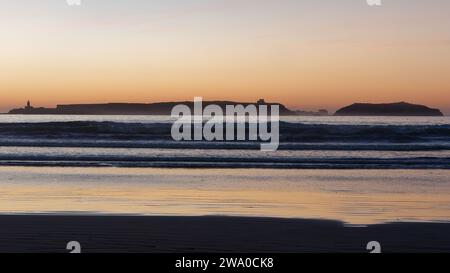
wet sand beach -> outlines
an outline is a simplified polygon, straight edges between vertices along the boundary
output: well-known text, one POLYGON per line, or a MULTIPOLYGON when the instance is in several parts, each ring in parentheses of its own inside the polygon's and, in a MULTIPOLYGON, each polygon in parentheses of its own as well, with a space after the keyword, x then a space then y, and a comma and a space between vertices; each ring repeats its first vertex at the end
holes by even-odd
POLYGON ((369 241, 379 241, 382 247, 382 252, 450 252, 450 223, 396 223, 373 225, 365 227, 346 226, 342 223, 336 221, 243 217, 170 217, 152 216, 148 217, 110 216, 70 216, 24 215, 7 216, 3 215, 0 219, 0 252, 30 253, 39 252, 67 253, 66 244, 70 241, 78 241, 81 245, 83 253, 131 253, 173 252, 180 253, 202 253, 206 252, 253 253, 349 252, 367 253, 366 246, 369 241))

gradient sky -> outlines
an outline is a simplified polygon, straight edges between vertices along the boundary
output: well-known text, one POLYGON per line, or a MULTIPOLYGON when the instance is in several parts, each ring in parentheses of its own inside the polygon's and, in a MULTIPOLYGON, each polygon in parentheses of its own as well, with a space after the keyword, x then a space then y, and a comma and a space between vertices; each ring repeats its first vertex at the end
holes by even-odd
POLYGON ((37 106, 53 106, 58 103, 115 102, 149 102, 175 100, 192 100, 194 96, 201 96, 205 99, 225 99, 255 102, 259 98, 281 102, 293 108, 311 110, 322 108, 333 110, 354 102, 384 102, 405 101, 437 107, 450 114, 450 6, 449 0, 383 0, 382 7, 370 7, 363 0, 84 0, 81 7, 69 7, 64 0, 0 0, 0 112, 23 105, 28 98, 37 106))

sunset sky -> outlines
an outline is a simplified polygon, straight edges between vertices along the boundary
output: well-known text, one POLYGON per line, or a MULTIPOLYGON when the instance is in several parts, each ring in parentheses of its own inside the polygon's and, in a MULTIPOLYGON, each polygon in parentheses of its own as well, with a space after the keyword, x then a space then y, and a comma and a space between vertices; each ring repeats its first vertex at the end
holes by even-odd
POLYGON ((59 103, 126 102, 151 102, 177 100, 192 100, 194 96, 202 96, 205 100, 222 99, 242 101, 255 101, 260 98, 280 102, 297 109, 314 110, 325 108, 331 111, 354 102, 388 102, 405 101, 438 107, 450 115, 450 0, 383 0, 382 7, 370 7, 362 0, 83 0, 80 7, 69 7, 64 0, 0 0, 0 113, 22 105, 29 99, 37 106, 53 106, 59 103))

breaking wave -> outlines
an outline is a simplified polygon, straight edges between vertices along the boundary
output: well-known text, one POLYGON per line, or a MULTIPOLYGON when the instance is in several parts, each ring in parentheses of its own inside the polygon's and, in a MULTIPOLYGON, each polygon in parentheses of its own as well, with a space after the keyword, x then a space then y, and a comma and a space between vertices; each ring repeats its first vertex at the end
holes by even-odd
MULTIPOLYGON (((72 122, 24 123, 0 123, 0 145, 29 145, 32 139, 35 145, 37 140, 40 145, 54 145, 70 146, 78 144, 82 146, 91 146, 96 144, 107 147, 108 145, 115 146, 125 145, 149 147, 173 145, 177 147, 189 145, 199 145, 194 142, 190 143, 171 143, 171 123, 129 123, 107 122, 78 121, 72 122)), ((395 148, 393 144, 422 143, 424 149, 447 149, 450 144, 450 125, 343 125, 321 124, 308 124, 280 122, 280 143, 287 147, 301 147, 307 143, 325 144, 338 143, 343 147, 347 143, 369 144, 373 145, 378 143, 383 148, 395 148)), ((233 144, 227 144, 223 142, 216 142, 208 146, 216 147, 213 145, 226 146, 232 148, 233 144)), ((250 148, 257 147, 248 142, 242 142, 237 146, 250 148)), ((409 149, 411 146, 404 145, 409 149)))

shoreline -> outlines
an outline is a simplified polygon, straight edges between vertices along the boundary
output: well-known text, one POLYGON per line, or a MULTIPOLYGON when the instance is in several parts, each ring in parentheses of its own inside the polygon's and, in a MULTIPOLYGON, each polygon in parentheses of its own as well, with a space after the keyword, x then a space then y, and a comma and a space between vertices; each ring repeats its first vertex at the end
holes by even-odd
POLYGON ((140 168, 18 167, 0 167, 2 175, 1 186, 0 214, 23 213, 68 213, 89 214, 93 213, 147 215, 213 215, 279 217, 317 219, 333 219, 354 224, 369 224, 399 221, 417 221, 450 220, 448 205, 450 198, 449 191, 448 170, 347 170, 245 169, 194 169, 140 168))
POLYGON ((256 170, 260 169, 271 170, 441 170, 445 171, 450 170, 450 165, 444 164, 444 166, 409 166, 408 163, 396 165, 384 165, 380 166, 380 164, 366 165, 362 165, 354 164, 353 166, 344 164, 340 166, 336 165, 324 166, 320 164, 309 164, 292 166, 291 164, 279 164, 273 163, 255 164, 244 162, 240 164, 241 166, 222 164, 223 165, 216 165, 212 163, 203 162, 199 163, 194 162, 182 163, 173 162, 169 163, 165 162, 145 163, 140 164, 119 162, 120 163, 99 162, 91 163, 77 163, 59 162, 55 163, 45 162, 35 162, 19 163, 15 162, 7 163, 0 162, 0 167, 38 167, 61 168, 112 168, 151 169, 217 169, 246 170, 251 169, 256 170))
POLYGON ((259 253, 350 252, 367 253, 366 244, 371 241, 379 241, 383 252, 450 252, 450 223, 432 222, 398 222, 363 226, 348 226, 340 221, 279 218, 211 216, 122 216, 100 215, 0 215, 0 252, 26 253, 43 252, 67 253, 65 246, 70 241, 78 241, 82 246, 83 253, 111 253, 120 252, 143 253, 259 253))

